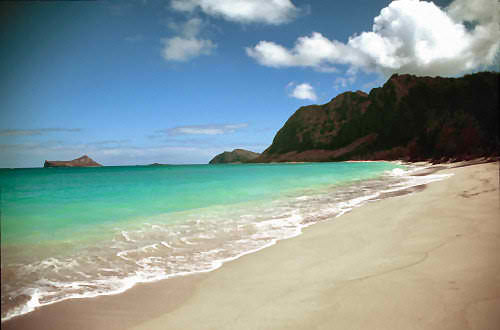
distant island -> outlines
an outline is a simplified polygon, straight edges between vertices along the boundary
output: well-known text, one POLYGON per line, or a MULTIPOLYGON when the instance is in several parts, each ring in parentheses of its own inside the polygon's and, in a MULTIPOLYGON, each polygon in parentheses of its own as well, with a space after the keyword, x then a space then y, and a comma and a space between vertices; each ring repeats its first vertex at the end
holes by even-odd
POLYGON ((495 72, 481 72, 458 78, 422 77, 406 74, 394 74, 382 87, 372 89, 368 95, 362 91, 341 93, 326 104, 305 106, 298 109, 278 132, 274 138, 271 146, 250 162, 285 162, 363 160, 390 160, 401 159, 409 161, 430 160, 437 162, 452 160, 465 160, 485 156, 497 156, 500 150, 499 125, 499 82, 500 74, 495 72))
POLYGON ((44 164, 44 168, 53 167, 98 167, 103 166, 92 159, 86 155, 84 155, 80 157, 69 161, 53 161, 45 160, 44 164))
MULTIPOLYGON (((317 162, 359 160, 383 160, 428 161, 438 162, 468 160, 481 157, 494 157, 500 155, 499 102, 499 88, 500 72, 481 72, 458 78, 422 77, 406 74, 393 74, 382 87, 372 89, 368 94, 361 91, 341 93, 326 104, 303 106, 296 111, 276 134, 271 145, 261 154, 243 149, 236 149, 216 155, 208 164, 288 162, 317 162)), ((70 161, 45 161, 44 167, 92 167, 103 166, 85 155, 70 161)), ((153 163, 147 166, 167 166, 168 164, 153 163)))
POLYGON ((209 164, 213 164, 234 163, 243 163, 248 162, 255 159, 261 155, 258 153, 242 149, 235 149, 230 152, 226 151, 222 153, 217 155, 211 160, 210 160, 209 164))

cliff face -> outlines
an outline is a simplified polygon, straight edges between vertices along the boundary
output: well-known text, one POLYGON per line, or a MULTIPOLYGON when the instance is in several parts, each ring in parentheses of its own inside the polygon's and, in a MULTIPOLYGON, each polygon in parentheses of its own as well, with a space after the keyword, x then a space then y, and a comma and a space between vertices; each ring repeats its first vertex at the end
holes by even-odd
POLYGON ((435 159, 465 159, 486 155, 498 154, 500 145, 499 134, 499 73, 484 72, 465 76, 461 78, 419 77, 411 75, 393 75, 382 87, 371 90, 369 94, 361 92, 347 92, 339 95, 326 104, 302 107, 293 114, 275 136, 272 145, 254 162, 287 161, 328 161, 354 159, 403 159, 410 160, 435 159))
POLYGON ((250 151, 242 149, 235 149, 230 152, 224 152, 216 156, 211 160, 210 160, 209 164, 234 163, 242 163, 250 161, 261 155, 261 154, 250 151))
POLYGON ((51 161, 45 160, 44 167, 96 167, 103 166, 90 158, 86 155, 83 156, 70 161, 51 161))

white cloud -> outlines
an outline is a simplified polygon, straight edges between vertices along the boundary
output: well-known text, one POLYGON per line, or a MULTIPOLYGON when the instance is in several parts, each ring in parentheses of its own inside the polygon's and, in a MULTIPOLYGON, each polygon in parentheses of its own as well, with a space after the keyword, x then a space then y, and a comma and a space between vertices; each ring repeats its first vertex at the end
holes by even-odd
POLYGON ((162 51, 162 55, 166 60, 171 61, 187 61, 195 57, 202 55, 210 55, 212 51, 216 46, 212 41, 208 40, 202 40, 194 38, 173 37, 173 38, 163 39, 164 47, 162 51))
POLYGON ((275 67, 284 67, 293 66, 298 64, 294 59, 294 55, 289 52, 285 47, 276 44, 272 42, 265 41, 261 41, 253 48, 245 48, 248 55, 254 58, 261 64, 266 66, 275 67))
POLYGON ((446 9, 447 13, 456 21, 467 21, 471 22, 475 21, 479 21, 483 23, 497 22, 498 24, 500 17, 500 8, 491 1, 487 0, 454 0, 446 9))
POLYGON ((171 136, 182 135, 217 135, 221 134, 234 133, 236 130, 247 127, 249 125, 246 123, 242 123, 238 124, 213 125, 201 125, 181 126, 172 128, 167 130, 166 133, 171 136))
POLYGON ((168 61, 175 61, 184 62, 202 55, 210 55, 217 45, 210 40, 206 39, 202 39, 198 37, 204 24, 202 20, 198 18, 193 18, 182 24, 178 24, 172 23, 168 26, 179 33, 179 35, 171 38, 162 39, 164 46, 162 50, 162 56, 168 61))
MULTIPOLYGON (((299 99, 316 101, 317 100, 317 96, 315 92, 313 87, 309 84, 307 83, 304 83, 297 85, 290 94, 290 96, 299 99)), ((291 87, 290 83, 286 86, 291 87)))
POLYGON ((331 70, 333 65, 344 64, 350 66, 351 70, 361 69, 367 72, 379 72, 385 75, 396 73, 411 73, 421 75, 454 75, 492 65, 500 48, 500 24, 499 19, 500 3, 496 0, 457 0, 444 10, 429 2, 417 0, 400 0, 392 2, 375 17, 372 31, 351 36, 346 43, 329 39, 317 32, 298 38, 293 48, 290 49, 270 41, 260 41, 255 47, 246 49, 247 54, 263 65, 277 68, 294 66, 309 67, 322 71, 331 70), (463 21, 472 22, 475 26, 468 30, 463 21))
POLYGON ((219 16, 227 20, 244 23, 253 23, 280 24, 285 23, 291 20, 297 15, 299 11, 290 0, 171 0, 171 7, 179 11, 191 12, 199 8, 206 14, 214 16, 219 16))

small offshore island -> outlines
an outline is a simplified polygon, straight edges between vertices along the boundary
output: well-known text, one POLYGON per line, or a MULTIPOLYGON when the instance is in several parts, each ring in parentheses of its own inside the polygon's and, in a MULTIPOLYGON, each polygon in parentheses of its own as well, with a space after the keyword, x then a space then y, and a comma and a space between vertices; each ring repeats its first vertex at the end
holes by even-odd
MULTIPOLYGON (((339 94, 326 104, 305 106, 298 109, 276 134, 271 145, 261 153, 240 149, 221 153, 210 159, 209 164, 224 164, 286 162, 324 162, 354 160, 390 160, 443 162, 469 160, 480 157, 500 156, 498 93, 500 72, 481 72, 459 78, 421 77, 407 74, 391 76, 382 87, 372 89, 369 94, 359 91, 339 94)), ((96 167, 101 165, 85 155, 70 161, 45 161, 44 167, 96 167)), ((165 166, 169 164, 154 163, 147 166, 165 166)))
POLYGON ((261 155, 258 153, 242 149, 235 149, 230 152, 226 151, 222 153, 217 155, 211 160, 210 160, 209 164, 216 164, 231 163, 233 164, 249 162, 255 159, 261 155))
POLYGON ((86 155, 84 155, 80 157, 69 161, 53 161, 45 160, 44 165, 45 168, 56 167, 100 167, 104 166, 96 162, 92 159, 86 155))

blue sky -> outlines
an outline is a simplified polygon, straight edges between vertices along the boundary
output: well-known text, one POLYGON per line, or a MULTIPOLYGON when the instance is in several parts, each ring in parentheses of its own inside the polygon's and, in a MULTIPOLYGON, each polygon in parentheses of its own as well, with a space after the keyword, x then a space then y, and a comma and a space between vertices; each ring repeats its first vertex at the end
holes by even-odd
POLYGON ((393 73, 452 76, 483 70, 498 70, 498 55, 500 35, 498 2, 494 0, 464 0, 429 2, 414 0, 386 1, 364 0, 335 1, 257 0, 146 0, 142 1, 97 1, 1 3, 0 56, 1 83, 0 98, 0 167, 41 167, 44 160, 72 159, 86 154, 104 165, 128 165, 158 162, 175 164, 206 163, 219 152, 240 148, 261 152, 270 145, 275 134, 293 112, 302 105, 325 103, 345 90, 369 90, 380 85, 393 73))

